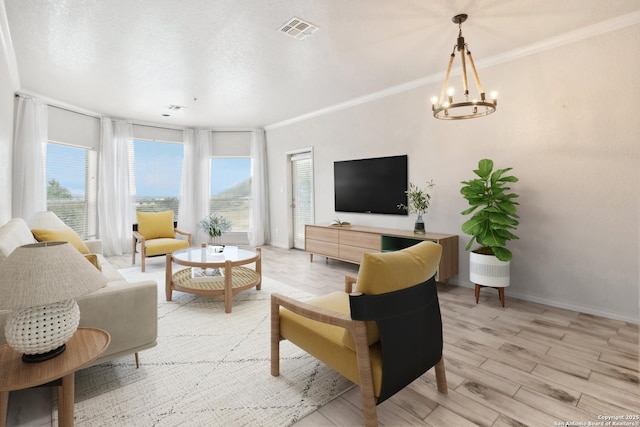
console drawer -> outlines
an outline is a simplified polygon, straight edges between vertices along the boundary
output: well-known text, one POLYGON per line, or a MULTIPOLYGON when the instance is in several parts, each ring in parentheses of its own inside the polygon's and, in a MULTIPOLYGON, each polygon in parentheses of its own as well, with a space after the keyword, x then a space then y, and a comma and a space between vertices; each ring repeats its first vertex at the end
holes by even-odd
POLYGON ((361 248, 371 249, 377 252, 379 252, 381 248, 381 235, 372 233, 344 230, 340 230, 340 237, 339 241, 340 245, 344 245, 353 246, 361 248))
POLYGON ((319 240, 313 240, 305 239, 305 251, 316 254, 321 255, 337 258, 339 255, 338 243, 327 242, 319 240))
POLYGON ((372 249, 360 247, 353 246, 339 245, 339 258, 345 260, 357 263, 359 264, 362 260, 363 253, 376 253, 381 251, 378 249, 372 249))
POLYGON ((339 230, 323 227, 316 227, 307 225, 305 228, 305 240, 317 240, 326 242, 339 243, 339 230))

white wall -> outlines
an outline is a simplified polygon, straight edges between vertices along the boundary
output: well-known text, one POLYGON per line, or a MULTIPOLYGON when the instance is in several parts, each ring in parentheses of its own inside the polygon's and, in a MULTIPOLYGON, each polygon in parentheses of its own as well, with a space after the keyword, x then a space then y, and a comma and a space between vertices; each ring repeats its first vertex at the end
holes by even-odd
MULTIPOLYGON (((316 223, 327 223, 336 216, 333 207, 333 161, 347 159, 408 153, 410 181, 420 184, 431 178, 436 182, 431 207, 425 219, 427 230, 460 234, 460 275, 453 281, 465 286, 472 286, 468 279, 468 254, 463 250, 470 238, 459 231, 464 219, 459 213, 467 206, 459 193, 460 181, 473 177, 473 170, 481 158, 492 158, 497 167, 514 167, 513 174, 521 179, 511 187, 520 194, 521 225, 517 232, 521 239, 508 244, 513 252, 511 283, 506 295, 631 321, 638 323, 640 240, 640 212, 637 186, 640 181, 640 124, 636 102, 640 97, 640 87, 637 83, 640 66, 637 55, 632 55, 640 38, 640 25, 619 30, 478 71, 486 90, 496 89, 500 92, 498 112, 488 117, 461 121, 440 121, 432 118, 429 102, 431 95, 439 93, 440 86, 420 88, 284 126, 267 128, 272 234, 272 245, 288 247, 286 152, 304 147, 314 146, 316 195, 316 223)), ((414 217, 355 214, 340 214, 341 218, 356 224, 412 229, 414 217)))
POLYGON ((16 69, 12 68, 15 64, 15 59, 11 47, 3 1, 0 5, 0 224, 4 224, 12 215, 12 172, 13 142, 14 91, 18 89, 19 84, 16 69))

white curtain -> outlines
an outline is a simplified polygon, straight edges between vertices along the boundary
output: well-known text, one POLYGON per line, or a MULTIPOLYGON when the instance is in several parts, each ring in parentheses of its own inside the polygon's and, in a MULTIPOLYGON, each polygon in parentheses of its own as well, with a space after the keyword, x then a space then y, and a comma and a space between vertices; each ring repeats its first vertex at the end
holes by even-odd
POLYGON ((268 195, 266 145, 264 130, 257 130, 252 132, 250 152, 252 160, 252 169, 251 198, 252 202, 250 216, 250 230, 248 234, 250 245, 255 247, 264 245, 269 242, 270 238, 269 227, 268 195))
POLYGON ((121 255, 130 251, 132 246, 132 224, 133 212, 129 181, 129 148, 132 132, 132 126, 125 121, 116 121, 114 133, 112 120, 107 118, 101 118, 101 138, 99 162, 98 201, 99 235, 103 243, 103 253, 107 256, 121 255))
POLYGON ((12 199, 12 217, 22 218, 28 221, 36 212, 45 211, 47 207, 46 158, 46 150, 48 139, 48 118, 47 105, 37 98, 19 95, 15 118, 13 152, 12 199))
POLYGON ((209 213, 210 186, 209 173, 209 165, 211 141, 211 132, 207 130, 185 130, 183 139, 184 149, 182 172, 181 192, 179 206, 178 228, 192 233, 192 242, 196 244, 200 242, 206 242, 208 238, 205 232, 197 228, 198 223, 209 213))

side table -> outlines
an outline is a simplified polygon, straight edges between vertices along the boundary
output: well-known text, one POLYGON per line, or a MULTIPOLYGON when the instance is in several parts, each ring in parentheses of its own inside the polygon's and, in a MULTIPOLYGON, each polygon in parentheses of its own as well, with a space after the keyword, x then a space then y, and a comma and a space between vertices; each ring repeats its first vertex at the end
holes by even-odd
POLYGON ((52 359, 38 363, 24 363, 21 358, 22 354, 17 352, 5 344, 0 347, 0 427, 5 427, 8 407, 9 392, 33 387, 45 384, 61 379, 61 384, 58 388, 58 420, 61 427, 74 426, 74 372, 89 364, 100 356, 108 347, 110 340, 110 336, 106 331, 96 328, 78 328, 72 337, 66 344, 66 350, 60 355, 52 359))

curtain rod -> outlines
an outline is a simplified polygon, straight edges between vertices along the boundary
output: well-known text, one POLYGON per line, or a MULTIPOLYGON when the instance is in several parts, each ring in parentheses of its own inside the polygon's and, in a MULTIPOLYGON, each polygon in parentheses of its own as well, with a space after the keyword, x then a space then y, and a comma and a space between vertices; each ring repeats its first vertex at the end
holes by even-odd
POLYGON ((193 129, 194 130, 206 130, 212 132, 250 132, 256 130, 260 130, 260 128, 234 129, 227 129, 221 128, 217 129, 207 128, 209 129, 193 128, 176 125, 173 127, 169 125, 165 126, 154 124, 149 124, 129 119, 115 119, 111 117, 101 115, 97 113, 87 112, 82 112, 74 110, 70 107, 64 107, 47 102, 41 98, 39 96, 16 92, 13 97, 30 97, 42 100, 47 106, 89 117, 98 119, 105 118, 109 118, 112 120, 124 120, 131 125, 140 126, 165 130, 170 130, 181 131, 193 129))

